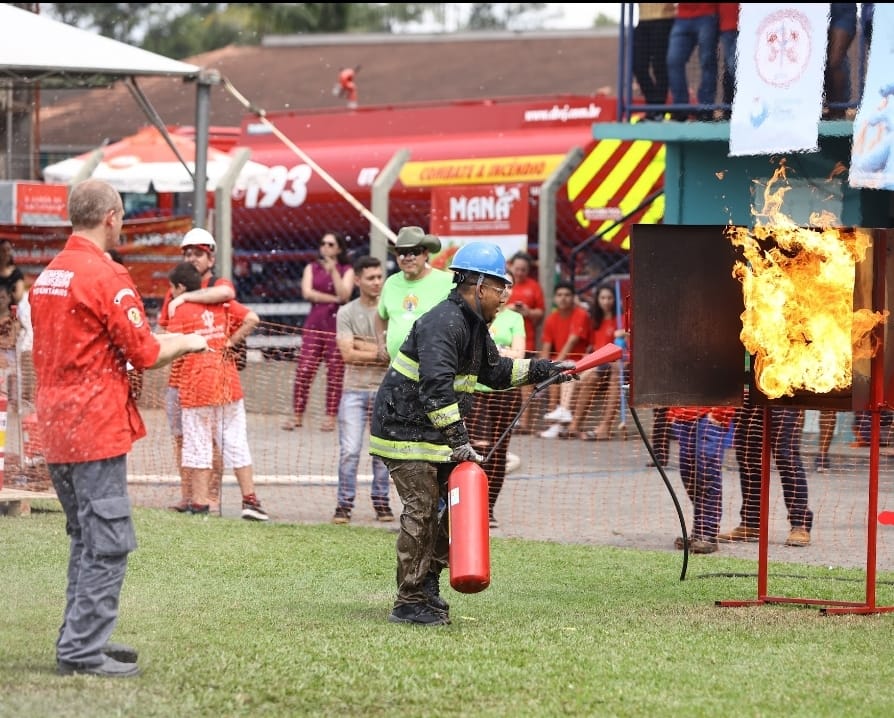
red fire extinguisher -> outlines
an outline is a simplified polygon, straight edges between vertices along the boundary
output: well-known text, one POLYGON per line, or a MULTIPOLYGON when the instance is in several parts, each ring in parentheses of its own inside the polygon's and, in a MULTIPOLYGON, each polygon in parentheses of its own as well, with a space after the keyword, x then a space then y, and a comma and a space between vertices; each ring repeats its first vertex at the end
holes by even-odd
POLYGON ((453 589, 463 593, 477 593, 488 587, 490 582, 489 530, 488 513, 488 479, 480 465, 469 460, 458 464, 451 473, 448 482, 449 538, 449 558, 450 584, 453 589))

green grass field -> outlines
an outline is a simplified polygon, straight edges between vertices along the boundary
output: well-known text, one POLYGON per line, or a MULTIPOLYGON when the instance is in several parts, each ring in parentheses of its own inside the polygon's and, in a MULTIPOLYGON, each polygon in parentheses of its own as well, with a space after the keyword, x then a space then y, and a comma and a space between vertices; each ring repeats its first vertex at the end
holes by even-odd
MULTIPOLYGON (((891 716, 894 712, 894 614, 831 616, 804 605, 766 605, 737 608, 717 607, 715 600, 756 597, 756 562, 709 556, 692 556, 685 581, 680 581, 681 554, 497 539, 491 540, 492 584, 480 594, 458 594, 442 576, 442 593, 451 604, 452 626, 424 628, 387 623, 394 592, 394 533, 377 528, 252 523, 226 519, 198 519, 150 509, 135 509, 139 548, 131 557, 115 639, 138 647, 143 674, 137 679, 117 680, 55 675, 54 642, 61 617, 68 543, 58 503, 48 501, 29 517, 0 518, 0 576, 3 605, 0 623, 0 716, 464 716, 787 716, 891 716)), ((860 601, 866 596, 863 571, 771 565, 769 595, 860 601)), ((893 577, 880 574, 877 605, 894 602, 893 577)))

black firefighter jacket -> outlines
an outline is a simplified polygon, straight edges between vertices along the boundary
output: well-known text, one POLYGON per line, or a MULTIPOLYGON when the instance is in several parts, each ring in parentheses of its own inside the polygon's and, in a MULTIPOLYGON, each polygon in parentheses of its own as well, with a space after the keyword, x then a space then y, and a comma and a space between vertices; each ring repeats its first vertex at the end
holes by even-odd
POLYGON ((463 420, 470 408, 476 381, 499 390, 543 380, 549 376, 552 363, 547 360, 515 359, 501 357, 486 325, 454 288, 448 297, 417 319, 386 374, 376 396, 371 423, 370 453, 387 458, 445 463, 450 461, 452 449, 470 441, 463 420))

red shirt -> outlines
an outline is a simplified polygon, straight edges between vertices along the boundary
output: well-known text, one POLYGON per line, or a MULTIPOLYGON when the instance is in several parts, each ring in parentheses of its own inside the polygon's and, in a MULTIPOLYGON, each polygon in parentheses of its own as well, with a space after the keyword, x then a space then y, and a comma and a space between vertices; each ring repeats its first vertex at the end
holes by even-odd
POLYGON ((717 12, 719 19, 719 31, 722 32, 738 30, 739 4, 735 3, 717 3, 717 12))
POLYGON ((223 353, 228 339, 242 323, 250 310, 235 300, 219 304, 201 304, 193 302, 186 302, 178 307, 173 318, 169 319, 167 330, 177 333, 196 333, 204 336, 211 351, 188 354, 178 359, 176 371, 172 371, 171 386, 178 386, 181 407, 220 406, 240 400, 244 396, 235 362, 232 358, 226 358, 223 353))
POLYGON ((678 421, 696 421, 702 416, 710 413, 713 419, 724 426, 728 426, 734 417, 735 411, 735 407, 718 407, 669 407, 667 416, 669 422, 678 421))
MULTIPOLYGON (((164 296, 163 301, 158 317, 158 322, 159 326, 166 328, 169 321, 168 314, 168 306, 172 298, 170 287, 164 296)), ((235 291, 233 283, 228 279, 221 277, 215 277, 215 282, 210 286, 228 286, 235 291)), ((214 276, 209 274, 207 277, 203 277, 201 281, 201 288, 209 287, 210 279, 214 276)))
POLYGON ((606 345, 614 342, 616 332, 618 327, 616 318, 604 318, 599 325, 593 331, 591 341, 592 351, 598 349, 606 345))
POLYGON ((549 358, 555 359, 572 334, 578 338, 564 359, 575 359, 583 357, 586 353, 591 339, 592 325, 589 313, 583 308, 576 305, 568 315, 563 315, 557 310, 553 311, 545 320, 541 340, 542 344, 550 343, 551 347, 549 358))
MULTIPOLYGON (((168 307, 170 302, 173 297, 170 286, 163 299, 163 302, 158 317, 158 325, 166 330, 171 331, 168 326, 171 320, 168 316, 168 307)), ((182 362, 183 358, 175 360, 171 365, 169 377, 168 386, 172 387, 176 386, 176 378, 179 371, 179 366, 182 362)), ((234 286, 230 280, 222 277, 218 277, 211 286, 228 286, 233 290, 234 286)), ((214 276, 210 274, 201 280, 201 288, 205 288, 209 286, 211 277, 214 276)))
POLYGON ((71 235, 63 248, 36 279, 29 293, 34 337, 33 354, 37 385, 36 408, 47 463, 77 463, 117 457, 129 452, 134 441, 146 435, 146 429, 130 391, 126 367, 128 361, 137 369, 147 369, 158 360, 160 344, 152 334, 142 301, 127 269, 107 257, 94 243, 83 237, 71 235))
MULTIPOLYGON (((529 276, 523 282, 514 284, 507 303, 508 308, 515 309, 515 304, 520 302, 530 309, 536 309, 545 310, 545 302, 541 286, 534 278, 529 276)), ((526 351, 531 352, 536 351, 536 326, 534 321, 526 316, 524 320, 526 335, 526 351)))
POLYGON ((705 16, 716 15, 718 11, 718 3, 709 4, 695 3, 677 3, 676 17, 684 19, 691 19, 705 16))

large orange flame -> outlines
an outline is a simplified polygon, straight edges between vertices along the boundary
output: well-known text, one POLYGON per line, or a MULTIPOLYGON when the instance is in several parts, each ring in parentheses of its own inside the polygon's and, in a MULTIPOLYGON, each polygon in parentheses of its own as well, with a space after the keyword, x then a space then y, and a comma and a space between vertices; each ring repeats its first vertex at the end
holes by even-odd
POLYGON ((740 337, 747 350, 755 356, 755 381, 759 389, 770 399, 793 395, 799 390, 821 393, 851 388, 854 357, 871 355, 870 333, 885 318, 884 314, 865 309, 853 311, 853 294, 857 262, 862 261, 871 243, 868 232, 835 228, 836 218, 832 213, 822 212, 810 216, 810 228, 800 227, 782 212, 783 199, 790 186, 781 183, 787 178, 783 163, 766 186, 762 211, 754 212, 755 228, 729 227, 727 233, 734 246, 742 248, 745 260, 734 263, 733 276, 742 282, 745 311, 741 315, 743 326, 740 337))

